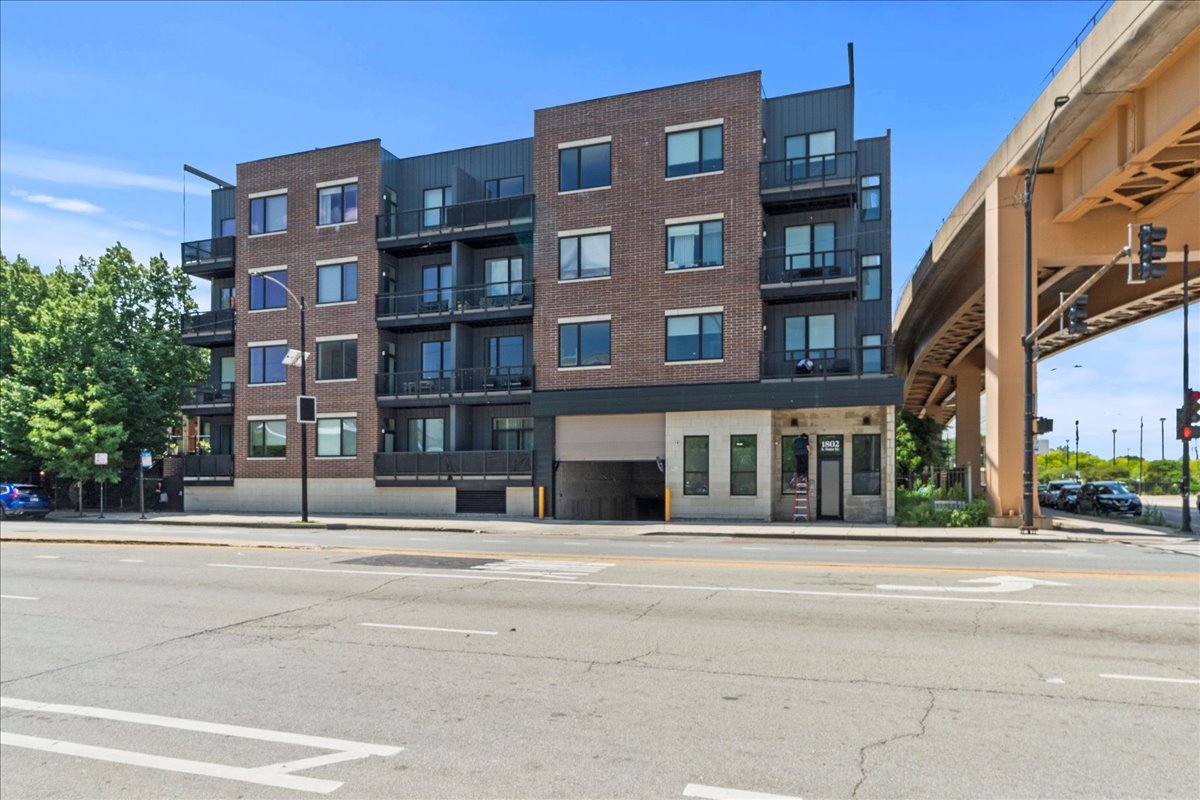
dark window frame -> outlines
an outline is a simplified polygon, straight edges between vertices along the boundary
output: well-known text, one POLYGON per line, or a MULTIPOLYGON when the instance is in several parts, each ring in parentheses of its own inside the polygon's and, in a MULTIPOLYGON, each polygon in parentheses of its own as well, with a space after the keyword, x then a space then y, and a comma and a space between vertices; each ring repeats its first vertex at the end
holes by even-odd
POLYGON ((278 284, 264 278, 263 276, 270 276, 282 283, 284 287, 288 286, 287 269, 253 272, 249 275, 250 289, 250 295, 249 310, 254 311, 286 308, 288 297, 287 292, 278 284), (277 298, 280 302, 276 305, 267 305, 268 291, 278 292, 277 298), (256 281, 258 287, 256 299, 256 281), (282 275, 282 280, 278 277, 282 275))
POLYGON ((521 196, 525 194, 525 189, 524 185, 525 175, 515 175, 501 178, 495 178, 485 181, 485 200, 498 199, 521 196), (500 194, 504 181, 520 180, 520 190, 513 194, 500 194))
POLYGON ((612 141, 608 141, 559 149, 558 161, 559 165, 559 193, 603 188, 612 186, 612 141), (592 185, 583 186, 583 151, 595 148, 608 148, 608 182, 592 185), (574 154, 574 166, 573 185, 564 189, 564 170, 563 157, 569 154, 574 154))
POLYGON ((317 189, 317 227, 333 225, 345 224, 358 221, 358 181, 354 181, 334 186, 321 187, 317 189), (340 196, 338 208, 339 219, 326 221, 321 221, 321 197, 323 193, 331 193, 337 190, 340 196), (351 187, 354 189, 354 217, 351 221, 346 219, 346 189, 351 187))
POLYGON ((853 495, 874 496, 882 496, 882 438, 880 434, 852 434, 852 475, 851 482, 853 495), (859 442, 869 443, 873 440, 875 446, 860 454, 859 442), (860 469, 860 455, 865 455, 868 460, 867 469, 860 469), (860 479, 866 479, 868 489, 860 490, 860 479))
POLYGON ((287 192, 279 193, 250 199, 250 213, 249 236, 256 236, 287 231, 287 192), (267 229, 267 222, 270 216, 267 212, 267 203, 281 199, 285 205, 284 216, 284 227, 277 229, 267 229), (255 232, 256 205, 258 210, 259 220, 259 230, 255 232))
POLYGON ((493 451, 533 451, 533 436, 534 430, 532 417, 493 417, 492 422, 492 437, 491 442, 493 451), (510 434, 516 434, 516 447, 501 446, 502 442, 510 434), (497 428, 497 422, 515 420, 520 422, 520 426, 497 428))
POLYGON ((725 312, 704 312, 706 313, 667 315, 664 321, 664 361, 670 363, 688 363, 698 361, 716 361, 724 359, 724 336, 725 328, 723 318, 725 312), (669 325, 671 319, 688 319, 693 318, 698 320, 698 344, 697 349, 698 357, 694 359, 670 359, 670 347, 669 325), (704 351, 704 317, 716 317, 720 319, 721 335, 721 342, 720 353, 716 355, 706 355, 704 351))
POLYGON ((485 258, 483 262, 485 285, 485 297, 508 297, 520 295, 525 291, 524 283, 529 280, 526 276, 525 259, 523 255, 497 256, 485 258), (505 262, 505 272, 507 279, 503 281, 491 281, 491 267, 498 262, 505 262), (519 275, 514 279, 514 263, 518 267, 517 271, 519 275), (502 291, 498 289, 504 287, 502 291))
POLYGON ((316 430, 314 434, 315 442, 315 458, 344 458, 357 457, 357 418, 353 416, 341 416, 339 417, 324 417, 318 418, 315 426, 316 430), (321 442, 320 429, 323 423, 339 422, 338 441, 338 453, 321 453, 321 442), (352 439, 354 452, 346 453, 346 429, 345 422, 354 421, 354 438, 352 439))
POLYGON ((673 178, 714 173, 723 171, 724 165, 723 155, 724 149, 723 123, 720 124, 669 132, 665 133, 664 148, 664 174, 666 178, 673 178), (689 135, 694 133, 698 138, 697 147, 698 161, 694 163, 696 169, 689 171, 672 174, 669 159, 670 142, 672 137, 689 135), (704 168, 705 163, 712 159, 706 159, 704 150, 705 142, 704 132, 712 130, 721 130, 720 151, 716 157, 717 165, 709 169, 704 168))
POLYGON ((316 342, 316 381, 357 380, 358 343, 357 339, 337 339, 316 342), (337 360, 339 366, 338 375, 327 375, 323 374, 325 368, 330 365, 322 354, 333 348, 338 351, 337 360), (348 358, 346 350, 349 345, 353 350, 353 357, 348 358), (346 374, 348 370, 352 374, 346 374))
POLYGON ((274 420, 248 420, 248 458, 254 459, 259 458, 287 458, 287 419, 276 419, 274 420), (282 452, 271 452, 266 442, 266 434, 268 426, 273 424, 277 425, 282 424, 283 438, 282 452), (256 430, 259 434, 256 442, 256 430))
POLYGON ((860 257, 860 296, 863 301, 870 302, 881 300, 883 293, 882 254, 867 254, 860 257), (867 293, 867 282, 866 277, 868 272, 876 272, 878 276, 877 284, 878 296, 870 297, 867 293), (867 263, 867 259, 876 259, 875 263, 867 263))
POLYGON ((248 385, 264 385, 287 384, 286 366, 282 364, 282 359, 286 354, 288 349, 287 345, 262 345, 249 347, 248 364, 249 362, 248 385), (267 367, 269 363, 277 364, 284 379, 280 381, 266 380, 268 373, 267 367), (260 352, 259 361, 259 373, 256 381, 255 368, 255 351, 260 352), (275 353, 276 358, 269 358, 270 353, 275 353))
POLYGON ((609 320, 596 320, 589 322, 561 323, 558 326, 559 332, 558 365, 559 369, 576 369, 584 367, 610 366, 612 350, 611 327, 611 319, 609 320), (608 336, 607 358, 602 364, 582 364, 583 358, 582 347, 584 326, 600 326, 601 324, 607 328, 608 336), (573 328, 573 335, 575 346, 576 360, 581 363, 569 364, 563 364, 563 350, 564 334, 571 334, 573 328))
POLYGON ((724 251, 724 218, 694 222, 685 222, 665 226, 665 239, 664 272, 677 272, 692 269, 714 269, 725 266, 724 251), (690 266, 671 266, 671 230, 692 225, 699 226, 697 264, 690 266), (721 225, 721 251, 719 260, 714 264, 706 264, 705 253, 705 228, 710 225, 721 225))
POLYGON ((791 354, 804 354, 811 358, 814 355, 828 357, 837 351, 837 340, 838 318, 836 313, 810 313, 787 316, 783 318, 783 326, 785 358, 795 358, 799 356, 791 354), (828 317, 833 319, 833 347, 816 347, 812 345, 811 324, 814 317, 823 319, 828 317), (787 325, 789 321, 795 319, 804 319, 804 348, 789 348, 787 341, 787 325))
POLYGON ((822 270, 837 266, 837 244, 838 234, 836 221, 823 221, 821 222, 810 222, 788 225, 784 229, 784 237, 785 269, 789 271, 816 270, 822 270), (799 228, 809 228, 808 243, 809 247, 807 251, 791 253, 787 252, 787 231, 799 228), (817 228, 827 228, 831 230, 830 241, 833 248, 826 250, 816 250, 817 228), (796 266, 794 259, 807 258, 807 265, 796 266))
POLYGON ((859 199, 860 209, 860 216, 862 221, 877 221, 882 219, 882 174, 871 174, 860 177, 860 195, 859 199), (868 207, 866 201, 868 196, 873 196, 875 201, 873 206, 868 207), (870 183, 873 179, 874 183, 870 183))
POLYGON ((348 261, 343 263, 319 265, 316 269, 317 274, 316 305, 340 303, 357 301, 358 274, 357 261, 348 261), (321 272, 335 269, 339 271, 338 283, 339 289, 339 299, 322 301, 320 293, 321 281, 321 272), (353 297, 346 297, 346 267, 350 267, 354 269, 353 297))
POLYGON ((709 436, 683 436, 683 494, 689 496, 710 496, 711 455, 709 436), (689 465, 689 449, 688 444, 689 440, 703 441, 704 449, 704 461, 703 470, 696 468, 700 465, 689 465), (703 476, 703 491, 697 491, 697 478, 688 476, 703 476))
POLYGON ((799 180, 837 174, 837 132, 836 128, 784 136, 784 157, 786 173, 789 181, 799 180), (832 152, 813 155, 811 151, 811 137, 830 133, 834 136, 832 152), (803 138, 805 145, 805 155, 801 157, 791 157, 787 155, 788 142, 803 138), (798 170, 794 164, 804 162, 803 170, 798 170), (820 167, 817 171, 812 168, 815 163, 819 163, 820 167))
POLYGON ((612 248, 612 235, 610 231, 600 233, 563 236, 559 237, 559 281, 592 280, 611 276, 612 248), (583 239, 599 238, 604 236, 608 242, 608 268, 603 274, 593 275, 583 275, 583 239), (574 242, 576 250, 576 266, 577 274, 573 277, 566 277, 563 273, 563 242, 574 242))
POLYGON ((884 368, 883 353, 883 344, 884 338, 882 334, 861 334, 860 339, 859 362, 860 371, 865 374, 873 374, 882 373, 884 368), (867 357, 868 352, 872 353, 877 360, 877 368, 867 369, 867 357), (878 339, 878 342, 867 343, 867 339, 878 339))
POLYGON ((236 217, 220 218, 218 229, 221 237, 232 236, 236 236, 236 217), (230 223, 231 230, 226 233, 226 223, 230 223))
POLYGON ((492 370, 513 369, 528 367, 525 345, 525 334, 504 334, 485 338, 485 349, 487 364, 487 369, 492 370), (521 362, 517 364, 500 364, 501 341, 508 339, 520 339, 521 362))
POLYGON ((757 496, 757 434, 730 434, 730 496, 757 496), (734 455, 736 448, 735 440, 749 440, 753 457, 751 470, 734 470, 734 455), (750 476, 749 485, 753 491, 736 491, 735 475, 750 476))
POLYGON ((446 452, 446 417, 410 417, 408 421, 407 442, 408 448, 406 452, 446 452), (441 448, 437 450, 428 450, 429 435, 428 423, 432 421, 437 421, 441 427, 441 448), (416 434, 419 434, 420 442, 420 447, 417 447, 416 434))

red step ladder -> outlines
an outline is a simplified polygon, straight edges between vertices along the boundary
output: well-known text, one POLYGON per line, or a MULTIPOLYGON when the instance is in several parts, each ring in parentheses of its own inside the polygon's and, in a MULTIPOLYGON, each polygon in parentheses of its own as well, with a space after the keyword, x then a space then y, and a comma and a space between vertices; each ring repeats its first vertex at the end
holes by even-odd
POLYGON ((794 514, 793 521, 811 521, 808 491, 808 481, 807 476, 799 475, 794 480, 795 491, 794 502, 794 514))

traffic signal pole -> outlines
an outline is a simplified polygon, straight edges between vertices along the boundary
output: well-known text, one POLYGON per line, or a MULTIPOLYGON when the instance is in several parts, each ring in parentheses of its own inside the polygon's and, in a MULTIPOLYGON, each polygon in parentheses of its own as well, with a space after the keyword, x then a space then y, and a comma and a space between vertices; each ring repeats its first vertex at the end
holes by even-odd
MULTIPOLYGON (((1183 386, 1185 413, 1190 415, 1192 401, 1189 383, 1189 338, 1188 334, 1189 278, 1189 246, 1185 243, 1183 251, 1183 386)), ((1188 533, 1192 532, 1191 521, 1189 439, 1182 440, 1183 452, 1181 490, 1183 501, 1181 532, 1188 533)))

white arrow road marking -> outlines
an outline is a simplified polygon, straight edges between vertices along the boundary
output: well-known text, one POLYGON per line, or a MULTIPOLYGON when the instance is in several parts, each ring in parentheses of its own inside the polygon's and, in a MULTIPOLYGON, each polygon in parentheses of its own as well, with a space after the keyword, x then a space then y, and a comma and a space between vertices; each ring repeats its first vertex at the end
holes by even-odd
POLYGON ((961 593, 1004 593, 1028 590, 1036 585, 1051 586, 1067 586, 1071 584, 1016 576, 993 576, 989 577, 959 580, 963 583, 991 584, 987 586, 967 587, 927 586, 905 585, 876 585, 878 589, 888 591, 952 592, 961 593))
POLYGON ((4 594, 0 594, 0 598, 5 599, 35 601, 40 598, 29 596, 12 595, 4 594))
POLYGON ((1200 679, 1188 679, 1145 676, 1140 676, 1117 674, 1100 674, 1099 677, 1111 679, 1134 680, 1157 682, 1193 684, 1200 684, 1200 679))
POLYGON ((683 796, 688 797, 703 798, 707 800, 802 800, 798 797, 748 791, 729 788, 692 784, 688 784, 683 791, 683 796))
POLYGON ((496 636, 499 632, 491 631, 459 629, 391 624, 365 622, 360 624, 361 626, 430 632, 439 632, 496 636))

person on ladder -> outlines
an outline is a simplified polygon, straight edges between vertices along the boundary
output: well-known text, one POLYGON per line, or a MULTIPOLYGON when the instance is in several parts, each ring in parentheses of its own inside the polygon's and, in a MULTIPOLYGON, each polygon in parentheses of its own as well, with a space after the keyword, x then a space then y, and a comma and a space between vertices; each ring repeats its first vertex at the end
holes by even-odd
POLYGON ((811 520, 811 516, 808 495, 809 466, 811 447, 808 433, 802 433, 794 441, 794 456, 796 472, 794 483, 796 490, 796 507, 794 516, 797 521, 802 518, 806 521, 811 520))

